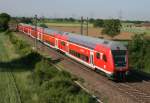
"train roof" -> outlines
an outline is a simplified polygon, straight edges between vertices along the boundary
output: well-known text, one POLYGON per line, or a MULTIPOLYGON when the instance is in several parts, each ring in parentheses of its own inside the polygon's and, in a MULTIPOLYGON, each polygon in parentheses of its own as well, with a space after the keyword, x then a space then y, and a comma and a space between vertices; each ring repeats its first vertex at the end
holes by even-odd
POLYGON ((111 50, 115 50, 119 48, 121 50, 127 50, 127 49, 122 43, 115 41, 108 40, 104 39, 101 39, 93 37, 83 35, 72 33, 65 32, 64 35, 68 35, 67 36, 70 42, 72 42, 83 45, 89 48, 93 49, 98 45, 102 45, 111 49, 111 50))
POLYGON ((59 31, 54 29, 44 28, 44 33, 46 33, 50 35, 54 35, 55 32, 56 36, 58 34, 63 35, 64 32, 59 31))
POLYGON ((55 35, 53 33, 56 31, 51 29, 45 28, 44 31, 44 33, 52 35, 55 35))
POLYGON ((121 50, 127 50, 127 49, 121 42, 108 40, 104 39, 97 38, 83 35, 79 34, 72 33, 59 31, 58 30, 46 28, 44 31, 45 32, 48 34, 54 35, 54 31, 56 36, 58 33, 59 35, 66 36, 68 39, 68 41, 78 44, 82 45, 91 49, 96 49, 94 48, 98 45, 102 45, 111 49, 111 50, 115 50, 119 48, 121 50))

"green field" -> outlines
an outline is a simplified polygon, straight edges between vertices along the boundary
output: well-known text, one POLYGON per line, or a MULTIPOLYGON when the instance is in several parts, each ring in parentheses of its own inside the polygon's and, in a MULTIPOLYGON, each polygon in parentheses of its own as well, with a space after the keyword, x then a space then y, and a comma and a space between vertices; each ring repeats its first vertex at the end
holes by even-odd
MULTIPOLYGON (((150 29, 149 29, 142 27, 135 27, 134 24, 130 23, 122 23, 122 27, 121 31, 124 32, 129 32, 138 34, 142 33, 146 33, 146 34, 150 35, 150 29), (126 26, 128 25, 131 25, 131 27, 126 26)), ((74 22, 76 23, 71 22, 73 23, 67 22, 69 23, 65 22, 46 22, 48 23, 44 23, 49 27, 54 27, 52 26, 57 27, 79 27, 82 25, 79 23, 74 22)), ((92 25, 90 22, 89 27, 93 27, 93 23, 92 25)), ((86 24, 85 25, 86 27, 86 24)))
MULTIPOLYGON (((51 22, 53 23, 44 23, 48 26, 55 26, 68 27, 80 27, 82 25, 79 23, 61 23, 57 22, 59 23, 55 23, 51 22)), ((89 27, 93 27, 93 24, 89 24, 89 27)))
POLYGON ((0 36, 0 103, 21 103, 20 98, 19 92, 17 87, 16 84, 14 77, 11 71, 11 68, 5 68, 3 67, 7 66, 7 62, 10 62, 8 61, 18 56, 14 53, 14 49, 6 36, 5 37, 3 33, 1 33, 0 36), (7 54, 11 53, 10 54, 10 55, 7 54))
POLYGON ((136 26, 132 23, 123 23, 122 26, 122 30, 121 31, 125 32, 129 32, 137 34, 145 33, 149 35, 150 35, 150 27, 149 29, 144 27, 134 27, 136 26))

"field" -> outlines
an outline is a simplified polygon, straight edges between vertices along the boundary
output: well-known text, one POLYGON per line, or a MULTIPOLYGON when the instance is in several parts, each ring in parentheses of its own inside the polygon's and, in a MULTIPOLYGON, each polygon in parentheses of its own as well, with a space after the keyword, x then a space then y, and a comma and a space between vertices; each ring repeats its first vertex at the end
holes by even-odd
POLYGON ((136 34, 140 33, 144 33, 150 35, 150 27, 136 27, 134 24, 130 23, 123 23, 122 26, 123 26, 122 31, 127 32, 136 33, 136 34))
POLYGON ((7 62, 11 60, 12 58, 16 58, 18 56, 14 53, 14 49, 11 44, 8 40, 8 38, 1 33, 0 36, 0 52, 1 50, 0 55, 0 103, 21 103, 20 98, 20 96, 16 85, 15 80, 10 69, 12 68, 5 68, 3 67, 7 66, 7 62), (11 53, 10 54, 10 55, 7 54, 11 53), (9 48, 8 46, 9 44, 9 48))
MULTIPOLYGON (((58 30, 69 32, 80 34, 80 24, 71 24, 67 25, 69 24, 59 23, 61 24, 57 23, 49 23, 47 24, 49 28, 52 28, 58 30)), ((90 27, 89 25, 88 35, 91 36, 95 37, 108 39, 112 39, 112 38, 106 35, 104 35, 101 33, 102 29, 103 28, 95 28, 91 25, 90 27)), ((113 37, 113 39, 128 40, 130 40, 133 35, 133 33, 125 32, 121 32, 120 35, 113 37)), ((87 35, 87 32, 86 25, 84 25, 83 34, 86 35, 87 35)))
MULTIPOLYGON (((89 25, 88 35, 91 36, 101 38, 109 39, 124 40, 131 40, 132 36, 136 33, 144 33, 144 32, 149 35, 150 33, 150 29, 134 28, 128 28, 123 26, 123 27, 120 34, 112 38, 106 35, 104 35, 101 33, 102 29, 103 28, 94 28, 92 24, 89 25)), ((51 28, 62 31, 75 33, 80 34, 80 24, 78 23, 45 23, 47 24, 49 28, 51 28)), ((87 32, 86 25, 84 25, 83 34, 86 35, 87 35, 87 32)))

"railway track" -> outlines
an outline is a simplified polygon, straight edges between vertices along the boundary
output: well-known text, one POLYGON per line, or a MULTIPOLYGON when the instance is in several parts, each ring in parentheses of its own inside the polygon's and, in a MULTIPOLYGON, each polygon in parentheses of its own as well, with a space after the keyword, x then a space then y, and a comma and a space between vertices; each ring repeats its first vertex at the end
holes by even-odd
POLYGON ((7 72, 8 77, 11 81, 13 83, 11 83, 15 91, 17 97, 17 101, 18 103, 22 103, 20 94, 17 86, 15 80, 14 76, 12 72, 7 72))
MULTIPOLYGON (((144 82, 138 82, 134 85, 128 82, 122 83, 117 83, 109 80, 105 77, 96 73, 92 70, 85 66, 79 63, 78 63, 62 54, 61 54, 55 50, 52 49, 47 47, 43 46, 43 43, 39 42, 37 44, 41 50, 50 54, 53 59, 62 59, 61 65, 62 65, 66 68, 69 68, 70 66, 70 72, 72 73, 76 70, 75 69, 71 69, 70 65, 75 66, 77 66, 75 67, 83 70, 77 71, 78 76, 84 77, 80 75, 82 75, 87 73, 92 78, 88 77, 90 82, 90 83, 94 83, 92 84, 88 84, 95 88, 92 88, 97 92, 96 95, 99 98, 101 98, 101 90, 98 90, 102 82, 103 84, 103 85, 109 86, 108 88, 114 89, 114 92, 115 90, 117 95, 118 95, 118 91, 122 96, 122 97, 129 98, 131 98, 125 102, 128 103, 133 103, 134 100, 134 102, 143 103, 150 103, 150 94, 145 90, 150 90, 148 89, 143 89, 146 91, 145 92, 140 89, 143 88, 145 88, 145 85, 148 86, 147 83, 149 84, 150 82, 148 81, 144 82), (140 87, 140 88, 136 86, 139 84, 143 83, 144 86, 140 87), (128 101, 132 99, 133 101, 132 101, 128 101), (94 78, 95 80, 92 79, 94 78)), ((32 38, 25 36, 23 33, 23 36, 29 38, 33 45, 34 42, 32 38)), ((89 89, 90 87, 91 86, 86 85, 89 89)), ((150 88, 150 85, 149 87, 146 88, 150 88)), ((138 78, 133 78, 136 79, 138 78)), ((22 34, 21 32, 20 34, 22 34)), ((122 100, 124 100, 123 98, 122 100)), ((67 70, 69 71, 68 69, 67 70)), ((111 90, 110 91, 111 93, 111 90)))
POLYGON ((117 88, 119 89, 128 95, 132 96, 134 99, 140 103, 149 103, 150 101, 150 95, 139 90, 129 85, 122 83, 118 85, 120 86, 118 87, 123 87, 121 88, 117 88))

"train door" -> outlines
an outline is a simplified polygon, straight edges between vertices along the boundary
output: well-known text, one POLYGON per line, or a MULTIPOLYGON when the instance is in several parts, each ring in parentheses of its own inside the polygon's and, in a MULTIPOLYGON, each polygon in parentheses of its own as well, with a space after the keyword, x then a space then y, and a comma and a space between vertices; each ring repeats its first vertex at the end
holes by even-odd
POLYGON ((42 31, 40 36, 41 42, 43 39, 43 33, 42 31))
POLYGON ((37 35, 37 39, 40 40, 40 32, 38 32, 37 35))
POLYGON ((28 28, 28 35, 30 35, 30 28, 28 28))
POLYGON ((58 48, 58 39, 56 37, 55 42, 55 48, 58 48))
POLYGON ((68 54, 69 52, 69 42, 66 42, 66 50, 68 54))
POLYGON ((32 28, 30 28, 30 34, 29 34, 31 37, 32 28))
POLYGON ((92 52, 90 52, 90 63, 93 67, 94 63, 94 53, 92 52))

